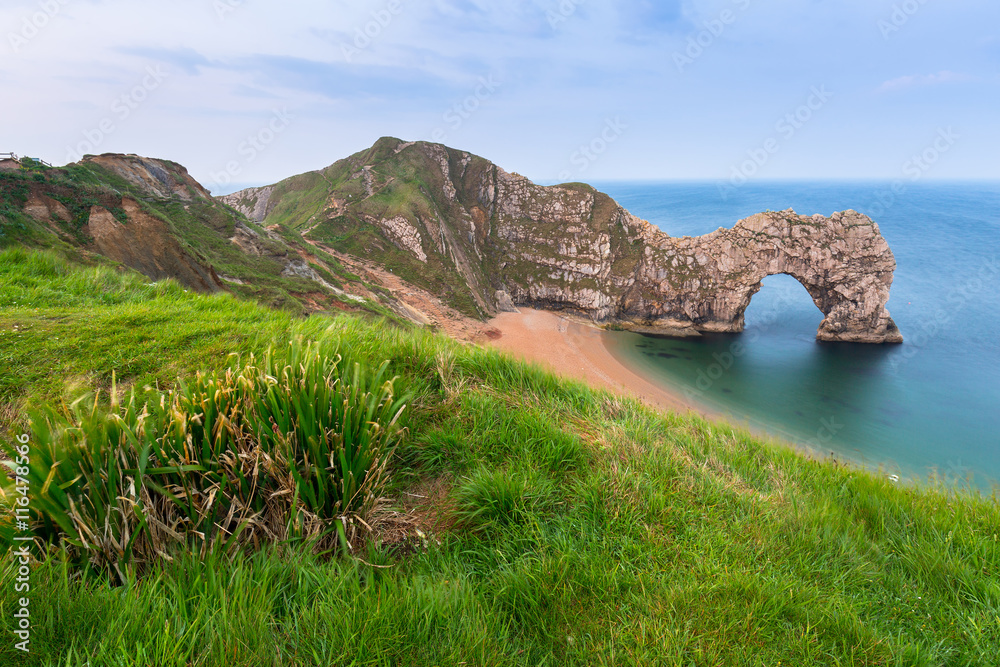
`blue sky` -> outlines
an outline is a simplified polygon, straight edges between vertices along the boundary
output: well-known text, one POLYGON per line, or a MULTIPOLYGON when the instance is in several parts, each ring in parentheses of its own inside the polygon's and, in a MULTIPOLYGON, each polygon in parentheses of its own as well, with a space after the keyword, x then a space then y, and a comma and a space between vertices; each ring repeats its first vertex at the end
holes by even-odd
POLYGON ((217 192, 242 184, 267 183, 329 163, 371 145, 379 136, 435 140, 479 154, 536 180, 707 179, 723 182, 792 178, 1000 178, 1000 4, 994 0, 638 0, 631 2, 604 0, 299 0, 283 3, 254 0, 5 0, 1 8, 0 85, 4 99, 0 148, 62 164, 85 152, 128 152, 176 160, 217 192))

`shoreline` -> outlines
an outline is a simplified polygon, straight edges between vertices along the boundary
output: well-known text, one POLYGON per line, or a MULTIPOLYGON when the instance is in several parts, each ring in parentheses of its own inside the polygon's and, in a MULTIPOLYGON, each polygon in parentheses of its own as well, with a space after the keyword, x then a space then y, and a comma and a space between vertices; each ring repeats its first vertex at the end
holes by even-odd
POLYGON ((555 312, 522 307, 516 312, 501 313, 487 322, 473 342, 508 354, 520 360, 536 364, 557 375, 581 381, 593 387, 608 390, 618 395, 636 398, 651 407, 681 414, 694 414, 706 420, 749 432, 759 438, 791 450, 812 460, 839 462, 875 472, 875 468, 847 455, 815 450, 786 437, 769 432, 765 429, 703 404, 695 403, 643 377, 628 367, 611 353, 603 339, 604 330, 588 322, 555 312))
POLYGON ((537 364, 558 375, 582 381, 592 386, 608 390, 616 394, 635 397, 652 407, 682 413, 692 412, 712 421, 728 421, 722 413, 712 411, 705 406, 692 403, 676 393, 655 384, 637 374, 619 361, 607 348, 602 338, 603 330, 590 324, 549 311, 526 308, 519 308, 518 312, 501 313, 486 323, 486 329, 476 342, 485 346, 503 351, 521 360, 537 364))

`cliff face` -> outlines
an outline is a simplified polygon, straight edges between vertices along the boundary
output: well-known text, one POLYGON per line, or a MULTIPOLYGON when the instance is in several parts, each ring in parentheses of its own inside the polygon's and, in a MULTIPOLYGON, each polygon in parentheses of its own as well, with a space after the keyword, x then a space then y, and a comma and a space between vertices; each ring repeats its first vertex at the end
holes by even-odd
POLYGON ((762 213, 699 238, 672 238, 626 211, 611 198, 582 183, 542 188, 477 156, 435 144, 386 139, 321 171, 305 173, 269 187, 248 189, 216 200, 178 164, 131 155, 88 156, 80 163, 33 174, 0 174, 0 246, 10 241, 8 227, 21 235, 52 236, 95 252, 158 279, 169 277, 197 290, 231 290, 267 303, 308 310, 367 307, 423 322, 429 317, 413 314, 408 283, 440 297, 441 307, 479 318, 520 305, 571 310, 601 322, 645 332, 679 335, 742 331, 745 311, 765 276, 784 272, 801 281, 825 317, 817 333, 820 340, 883 343, 903 340, 885 307, 896 263, 875 222, 854 211, 805 218, 792 211, 762 213), (362 260, 373 275, 384 269, 376 285, 344 267, 347 256, 362 260))
POLYGON ((347 272, 305 252, 309 245, 293 234, 287 238, 251 223, 215 199, 178 163, 131 155, 105 154, 62 167, 0 173, 0 247, 15 243, 73 249, 73 255, 99 256, 142 273, 153 280, 172 278, 188 289, 209 292, 227 290, 272 306, 301 312, 318 310, 366 308, 365 304, 346 295, 336 274, 347 272))
POLYGON ((81 161, 82 165, 96 166, 124 180, 130 186, 140 192, 163 199, 176 198, 187 201, 197 198, 211 199, 211 193, 187 173, 186 168, 173 162, 132 155, 105 154, 97 156, 87 156, 81 161))
POLYGON ((259 224, 282 224, 302 233, 307 240, 383 264, 412 282, 445 295, 453 305, 471 314, 488 315, 516 304, 577 311, 599 321, 654 334, 696 335, 704 331, 742 331, 744 311, 766 275, 791 274, 803 284, 825 317, 817 335, 820 340, 883 343, 903 340, 885 307, 895 267, 894 257, 873 220, 853 211, 804 218, 791 211, 762 213, 700 238, 672 238, 626 211, 609 197, 581 183, 544 188, 473 155, 434 144, 385 138, 370 148, 324 170, 223 198, 259 224))

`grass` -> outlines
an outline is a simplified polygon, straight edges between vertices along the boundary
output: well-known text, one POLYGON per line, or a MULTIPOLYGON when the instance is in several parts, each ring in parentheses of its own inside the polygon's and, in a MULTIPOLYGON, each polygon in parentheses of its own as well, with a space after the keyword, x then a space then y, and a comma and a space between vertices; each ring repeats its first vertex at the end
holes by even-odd
MULTIPOLYGON (((273 239, 262 227, 242 220, 240 214, 217 201, 195 197, 188 201, 160 198, 141 191, 112 171, 95 164, 78 164, 34 173, 25 171, 0 173, 0 248, 59 248, 64 252, 80 254, 82 248, 94 251, 93 240, 86 232, 92 206, 103 206, 122 224, 128 224, 128 217, 123 207, 123 196, 135 199, 145 214, 158 219, 189 256, 213 269, 230 280, 229 289, 240 297, 299 315, 314 307, 315 301, 334 308, 347 307, 383 314, 385 310, 367 304, 343 303, 314 280, 289 274, 286 269, 289 258, 295 258, 296 251, 307 246, 297 234, 286 229, 280 240, 273 239), (32 196, 57 200, 67 209, 68 222, 57 218, 40 223, 21 209, 32 196), (232 242, 237 224, 245 224, 259 236, 253 243, 260 252, 246 252, 232 242)), ((350 282, 355 279, 338 264, 321 257, 326 272, 350 282)), ((168 169, 176 169, 179 165, 167 162, 168 169)), ((181 179, 179 173, 173 173, 175 180, 181 179)), ((330 283, 336 285, 341 281, 335 279, 330 283)))
POLYGON ((106 266, 82 268, 56 254, 10 249, 0 252, 0 365, 9 370, 0 376, 0 405, 21 413, 26 406, 57 402, 85 389, 107 389, 115 372, 122 387, 168 385, 180 375, 188 376, 223 359, 229 354, 263 350, 271 339, 288 336, 299 320, 289 313, 274 311, 223 294, 196 298, 172 281, 149 282, 144 276, 106 266))
POLYGON ((397 665, 475 664, 868 665, 986 665, 1000 655, 1000 512, 996 500, 939 486, 899 486, 861 470, 806 458, 732 428, 688 415, 662 413, 555 377, 486 350, 356 317, 297 319, 233 299, 189 294, 165 284, 148 295, 127 275, 102 276, 112 283, 102 292, 71 287, 99 279, 99 270, 58 267, 52 277, 18 288, 18 276, 42 273, 51 256, 0 254, 0 294, 20 289, 18 306, 3 308, 0 349, 10 374, 35 377, 17 392, 19 404, 40 405, 63 400, 55 379, 68 364, 92 386, 118 367, 101 338, 131 338, 152 330, 144 318, 154 309, 169 335, 143 373, 193 376, 195 369, 223 370, 223 348, 245 355, 300 336, 323 340, 373 369, 382 364, 412 396, 407 437, 397 447, 382 490, 406 529, 368 540, 353 557, 324 555, 293 541, 159 558, 142 575, 126 572, 118 583, 76 567, 70 553, 52 553, 31 567, 31 654, 13 650, 14 559, 6 556, 0 592, 0 665, 397 665), (102 324, 65 347, 48 336, 32 335, 33 354, 9 356, 24 343, 7 340, 12 324, 41 321, 56 312, 87 328, 94 312, 102 324), (176 341, 183 331, 205 344, 190 351, 176 341), (65 282, 67 290, 46 291, 46 280, 65 282))
MULTIPOLYGON (((75 401, 67 410, 42 410, 31 415, 33 452, 26 463, 23 450, 8 450, 9 460, 19 461, 18 473, 36 493, 32 497, 36 538, 63 551, 61 555, 85 570, 92 567, 122 579, 135 566, 172 558, 178 550, 206 554, 218 549, 231 552, 234 545, 307 538, 334 543, 339 535, 348 552, 360 526, 368 527, 380 502, 387 465, 400 434, 405 401, 394 399, 393 380, 384 378, 386 363, 372 376, 333 350, 295 340, 281 350, 268 350, 262 359, 235 366, 220 375, 202 375, 167 393, 132 393, 122 405, 112 385, 109 411, 96 398, 88 408, 75 401)), ((5 551, 16 547, 10 521, 0 525, 5 551)))

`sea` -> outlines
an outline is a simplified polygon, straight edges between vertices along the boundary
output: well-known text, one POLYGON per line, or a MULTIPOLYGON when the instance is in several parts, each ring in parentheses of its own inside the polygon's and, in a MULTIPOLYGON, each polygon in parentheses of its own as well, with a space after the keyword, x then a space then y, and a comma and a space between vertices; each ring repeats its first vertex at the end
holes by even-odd
POLYGON ((854 209, 875 219, 898 261, 888 307, 906 341, 899 346, 817 342, 815 335, 823 316, 800 283, 786 274, 767 277, 746 312, 746 329, 741 334, 710 334, 694 340, 607 331, 605 343, 614 356, 638 374, 749 430, 834 458, 864 466, 901 481, 936 482, 994 492, 1000 482, 1000 182, 849 182, 767 181, 735 187, 706 182, 607 182, 594 184, 632 212, 672 236, 699 236, 764 210, 792 209, 806 216, 854 209))

